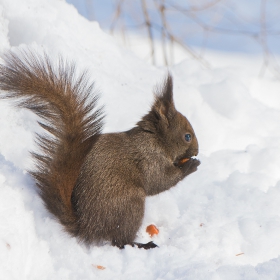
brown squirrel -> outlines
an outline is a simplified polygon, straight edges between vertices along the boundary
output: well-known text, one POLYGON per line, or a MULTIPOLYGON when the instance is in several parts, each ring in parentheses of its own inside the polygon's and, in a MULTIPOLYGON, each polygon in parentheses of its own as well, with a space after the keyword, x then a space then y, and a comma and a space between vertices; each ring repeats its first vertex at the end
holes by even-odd
POLYGON ((200 161, 191 157, 198 155, 198 143, 193 128, 187 119, 175 109, 173 98, 173 87, 172 76, 168 74, 162 85, 157 87, 155 99, 150 111, 131 129, 125 132, 101 134, 103 119, 102 109, 97 109, 98 96, 93 92, 93 83, 89 83, 86 72, 76 77, 75 65, 60 59, 57 68, 53 66, 47 54, 39 55, 29 50, 17 53, 9 52, 3 58, 5 63, 0 66, 0 98, 15 98, 18 106, 30 109, 41 118, 40 124, 48 133, 36 137, 41 154, 33 153, 37 169, 29 173, 34 177, 41 197, 46 207, 64 227, 67 232, 87 244, 104 240, 111 241, 112 245, 122 248, 127 244, 147 249, 158 246, 152 242, 144 244, 134 242, 136 234, 142 222, 144 211, 145 197, 157 194, 169 189, 185 177, 196 171, 200 161))

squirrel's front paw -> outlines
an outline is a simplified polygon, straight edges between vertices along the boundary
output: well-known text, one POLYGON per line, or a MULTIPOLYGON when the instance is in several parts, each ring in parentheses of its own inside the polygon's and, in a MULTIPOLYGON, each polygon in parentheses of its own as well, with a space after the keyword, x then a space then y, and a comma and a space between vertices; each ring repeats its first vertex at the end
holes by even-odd
POLYGON ((181 166, 180 167, 182 170, 185 176, 186 176, 196 171, 197 171, 197 167, 199 166, 201 162, 197 159, 190 158, 188 161, 181 166))

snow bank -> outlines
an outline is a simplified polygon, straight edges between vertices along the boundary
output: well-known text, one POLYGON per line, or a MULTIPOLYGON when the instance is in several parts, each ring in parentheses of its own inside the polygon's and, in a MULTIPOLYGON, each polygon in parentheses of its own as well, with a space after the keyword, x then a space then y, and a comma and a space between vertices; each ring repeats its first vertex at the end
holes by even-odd
MULTIPOLYGON (((200 145, 200 158, 202 163, 198 171, 169 191, 147 199, 145 217, 137 237, 137 241, 148 242, 150 238, 145 231, 146 226, 155 223, 161 232, 153 239, 160 247, 149 251, 128 247, 123 251, 108 245, 86 247, 64 233, 61 227, 45 209, 36 192, 34 182, 25 171, 32 166, 28 152, 35 149, 34 134, 40 130, 36 123, 36 117, 27 111, 13 108, 7 101, 0 101, 0 274, 2 279, 280 279, 280 273, 280 128, 280 81, 272 78, 258 78, 257 58, 228 55, 213 54, 214 68, 204 69, 197 61, 185 60, 170 69, 174 76, 175 85, 174 92, 176 106, 191 122, 197 134, 200 145), (98 269, 98 264, 106 269, 98 269)), ((0 0, 0 54, 8 49, 24 48, 30 46, 40 51, 45 50, 55 58, 59 54, 76 61, 80 70, 87 68, 101 93, 100 104, 105 104, 107 117, 105 131, 120 131, 132 127, 149 108, 153 98, 152 87, 162 79, 167 70, 150 66, 116 43, 114 39, 104 33, 96 22, 89 22, 80 16, 72 6, 57 0, 0 0)))

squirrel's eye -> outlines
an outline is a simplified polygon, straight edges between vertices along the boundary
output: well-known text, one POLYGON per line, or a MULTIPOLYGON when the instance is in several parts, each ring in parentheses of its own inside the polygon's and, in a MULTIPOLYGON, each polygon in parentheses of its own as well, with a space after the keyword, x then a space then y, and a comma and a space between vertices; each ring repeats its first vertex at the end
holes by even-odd
POLYGON ((190 142, 192 138, 191 134, 185 134, 185 140, 188 142, 190 142))

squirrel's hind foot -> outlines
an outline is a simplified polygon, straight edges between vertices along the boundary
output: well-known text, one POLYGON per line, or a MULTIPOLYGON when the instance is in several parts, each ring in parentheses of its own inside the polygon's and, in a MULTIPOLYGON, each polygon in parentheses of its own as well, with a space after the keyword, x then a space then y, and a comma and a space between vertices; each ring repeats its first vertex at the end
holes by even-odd
MULTIPOLYGON (((152 242, 154 241, 151 241, 145 244, 136 242, 134 242, 130 244, 125 244, 127 245, 131 245, 133 247, 136 245, 138 248, 142 248, 147 249, 145 250, 152 249, 157 247, 159 246, 154 243, 152 242)), ((120 245, 122 246, 116 246, 120 248, 118 249, 125 249, 125 245, 120 245)))
POLYGON ((150 249, 152 249, 157 247, 159 246, 154 243, 152 242, 154 241, 151 241, 145 244, 141 243, 133 242, 133 245, 135 245, 139 248, 143 248, 147 250, 150 249))

